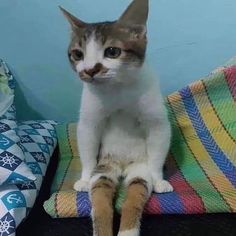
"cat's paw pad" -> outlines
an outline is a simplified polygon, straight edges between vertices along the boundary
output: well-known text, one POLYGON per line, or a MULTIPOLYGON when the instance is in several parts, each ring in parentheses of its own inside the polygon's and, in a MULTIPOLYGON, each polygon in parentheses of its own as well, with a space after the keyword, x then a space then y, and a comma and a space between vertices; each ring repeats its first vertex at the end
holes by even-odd
POLYGON ((159 180, 155 182, 154 186, 154 190, 156 193, 160 193, 171 192, 173 191, 173 187, 172 186, 168 181, 164 180, 159 180))
POLYGON ((79 192, 88 192, 89 190, 89 181, 79 180, 77 181, 76 181, 73 187, 74 189, 75 190, 79 192))

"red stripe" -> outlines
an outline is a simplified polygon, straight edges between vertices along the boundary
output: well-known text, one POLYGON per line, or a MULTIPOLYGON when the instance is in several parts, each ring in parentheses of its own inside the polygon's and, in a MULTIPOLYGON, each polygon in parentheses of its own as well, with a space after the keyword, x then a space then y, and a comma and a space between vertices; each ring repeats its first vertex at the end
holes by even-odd
POLYGON ((236 101, 236 66, 233 66, 229 67, 225 69, 224 70, 225 78, 227 82, 231 93, 233 98, 234 98, 235 103, 236 101))
POLYGON ((161 214, 161 209, 160 204, 158 200, 153 193, 152 195, 146 204, 144 211, 145 214, 161 214))
MULTIPOLYGON (((168 173, 166 175, 170 177, 168 179, 174 188, 175 193, 177 194, 183 205, 185 215, 186 214, 206 213, 205 208, 201 198, 200 197, 186 180, 178 168, 175 162, 173 157, 169 158, 168 158, 167 164, 168 168, 167 167, 168 173)), ((146 204, 144 211, 145 214, 161 214, 161 206, 159 201, 157 197, 153 194, 150 198, 148 202, 146 204)))
POLYGON ((203 213, 205 212, 205 208, 201 198, 200 197, 186 180, 178 168, 175 162, 173 157, 170 157, 168 161, 169 166, 168 167, 170 171, 168 171, 169 180, 173 187, 174 187, 174 191, 179 195, 180 200, 181 200, 185 210, 185 213, 188 214, 203 213))

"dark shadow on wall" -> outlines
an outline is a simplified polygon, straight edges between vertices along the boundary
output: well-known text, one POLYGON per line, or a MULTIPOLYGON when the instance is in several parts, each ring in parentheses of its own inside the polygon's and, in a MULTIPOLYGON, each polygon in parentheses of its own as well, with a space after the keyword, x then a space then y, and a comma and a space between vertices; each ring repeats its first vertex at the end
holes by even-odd
POLYGON ((24 85, 19 83, 17 79, 18 77, 15 71, 11 69, 13 75, 15 79, 16 88, 15 89, 15 98, 16 112, 16 116, 18 121, 31 120, 38 120, 43 119, 43 116, 29 105, 27 101, 23 92, 23 91, 27 91, 27 94, 29 94, 33 96, 32 92, 25 88, 24 85))

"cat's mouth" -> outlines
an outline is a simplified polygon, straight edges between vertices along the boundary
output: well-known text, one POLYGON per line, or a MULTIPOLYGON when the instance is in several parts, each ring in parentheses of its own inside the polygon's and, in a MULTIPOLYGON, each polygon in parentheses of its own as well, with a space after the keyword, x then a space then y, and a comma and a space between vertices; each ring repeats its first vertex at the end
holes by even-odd
POLYGON ((112 77, 105 76, 107 77, 99 77, 95 76, 97 77, 80 77, 82 81, 87 82, 85 83, 97 84, 101 84, 105 83, 109 81, 114 77, 110 76, 112 77))
POLYGON ((100 71, 96 71, 96 65, 93 69, 87 70, 78 71, 77 73, 80 79, 83 81, 87 83, 100 84, 106 83, 110 81, 115 77, 117 76, 117 72, 114 70, 109 70, 105 68, 104 70, 100 71))

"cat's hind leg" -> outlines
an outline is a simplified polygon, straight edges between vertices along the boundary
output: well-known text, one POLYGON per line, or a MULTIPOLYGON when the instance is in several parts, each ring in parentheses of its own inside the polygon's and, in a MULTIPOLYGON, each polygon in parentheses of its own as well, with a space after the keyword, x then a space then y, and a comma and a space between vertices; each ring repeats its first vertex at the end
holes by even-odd
POLYGON ((124 172, 125 176, 125 180, 124 180, 126 187, 126 198, 122 206, 121 213, 121 220, 119 232, 118 236, 138 236, 140 228, 140 222, 145 204, 151 194, 152 190, 152 182, 151 173, 149 173, 148 168, 146 163, 135 163, 128 166, 124 172))
POLYGON ((118 182, 118 178, 121 173, 120 167, 111 163, 99 163, 95 169, 92 177, 90 181, 90 198, 92 206, 92 210, 93 232, 93 236, 113 236, 113 200, 116 188, 118 182))

